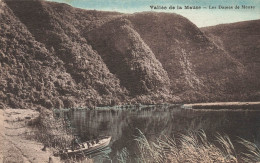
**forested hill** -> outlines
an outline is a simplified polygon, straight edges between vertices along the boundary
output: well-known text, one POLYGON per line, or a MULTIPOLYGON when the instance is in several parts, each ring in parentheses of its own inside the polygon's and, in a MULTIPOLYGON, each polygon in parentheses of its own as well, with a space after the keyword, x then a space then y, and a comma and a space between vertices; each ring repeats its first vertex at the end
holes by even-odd
POLYGON ((210 39, 213 42, 218 46, 225 50, 234 58, 235 58, 244 65, 248 73, 246 77, 248 82, 247 87, 253 94, 249 95, 251 99, 259 100, 260 98, 260 68, 260 20, 254 20, 250 21, 219 25, 210 27, 206 27, 201 29, 210 39))
POLYGON ((148 12, 132 14, 124 14, 113 12, 92 11, 74 8, 66 4, 42 1, 21 1, 9 0, 0 3, 0 80, 0 105, 16 108, 40 107, 53 108, 62 108, 86 106, 99 106, 116 105, 130 103, 143 103, 147 104, 171 102, 197 102, 220 101, 248 100, 249 94, 255 100, 258 90, 249 89, 248 81, 258 83, 248 76, 248 69, 243 60, 234 56, 225 48, 220 46, 187 19, 177 14, 156 13, 148 12))

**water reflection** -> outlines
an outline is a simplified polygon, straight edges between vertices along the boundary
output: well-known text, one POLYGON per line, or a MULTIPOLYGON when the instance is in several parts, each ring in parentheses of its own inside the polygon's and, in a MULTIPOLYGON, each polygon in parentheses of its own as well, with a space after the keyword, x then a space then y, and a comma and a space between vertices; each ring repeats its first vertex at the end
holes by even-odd
POLYGON ((181 133, 185 133, 189 130, 195 131, 201 129, 205 131, 211 140, 216 133, 216 132, 225 133, 229 135, 234 140, 238 136, 252 141, 259 145, 260 143, 260 112, 256 111, 203 111, 185 110, 178 107, 165 107, 158 107, 138 109, 132 109, 122 110, 118 109, 114 110, 79 110, 68 113, 67 117, 71 120, 71 124, 75 129, 75 133, 77 133, 83 141, 86 140, 95 138, 101 135, 108 135, 112 136, 110 158, 114 160, 116 157, 116 153, 126 147, 131 153, 134 156, 136 149, 134 141, 134 135, 136 135, 136 128, 140 129, 150 140, 155 138, 162 134, 167 135, 171 135, 181 133))

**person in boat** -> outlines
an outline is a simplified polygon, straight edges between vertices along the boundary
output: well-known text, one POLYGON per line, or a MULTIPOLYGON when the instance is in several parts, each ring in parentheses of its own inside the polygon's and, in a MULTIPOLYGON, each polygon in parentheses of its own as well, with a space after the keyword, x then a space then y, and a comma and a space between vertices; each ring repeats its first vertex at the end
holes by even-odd
POLYGON ((90 148, 91 146, 89 142, 87 142, 87 148, 90 148))
POLYGON ((81 147, 79 141, 77 137, 75 137, 72 141, 71 145, 73 150, 75 149, 79 149, 81 147))

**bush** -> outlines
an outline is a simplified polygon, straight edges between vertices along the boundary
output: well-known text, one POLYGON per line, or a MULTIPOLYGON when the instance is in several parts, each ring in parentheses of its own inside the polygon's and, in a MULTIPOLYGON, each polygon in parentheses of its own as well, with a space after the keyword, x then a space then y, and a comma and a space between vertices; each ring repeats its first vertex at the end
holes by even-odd
POLYGON ((62 119, 55 119, 53 116, 52 111, 51 111, 44 109, 40 109, 40 115, 36 119, 30 120, 32 121, 28 124, 34 128, 33 132, 29 133, 27 136, 32 139, 36 140, 42 143, 47 147, 51 147, 59 149, 63 149, 69 147, 73 138, 73 135, 72 135, 70 130, 66 129, 66 125, 64 120, 62 119))
POLYGON ((75 103, 73 99, 69 98, 67 98, 63 100, 64 108, 71 108, 75 107, 75 103))

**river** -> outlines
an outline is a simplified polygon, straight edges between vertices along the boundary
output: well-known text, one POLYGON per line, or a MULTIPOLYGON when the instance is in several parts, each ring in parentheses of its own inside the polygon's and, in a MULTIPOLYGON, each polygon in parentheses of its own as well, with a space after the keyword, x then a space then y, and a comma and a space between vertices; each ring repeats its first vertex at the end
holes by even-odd
POLYGON ((233 142, 239 137, 249 140, 255 143, 259 146, 260 144, 260 111, 232 110, 225 110, 217 111, 184 109, 179 106, 152 106, 148 107, 139 108, 115 109, 82 110, 69 111, 65 116, 69 121, 74 129, 75 134, 79 136, 83 141, 95 138, 102 135, 108 135, 113 136, 110 145, 110 149, 107 153, 106 159, 116 160, 118 152, 122 151, 122 149, 127 148, 129 152, 134 158, 137 149, 134 138, 135 140, 137 133, 137 128, 144 133, 148 140, 153 140, 161 135, 166 135, 170 136, 177 135, 181 133, 186 133, 189 131, 197 131, 201 129, 205 131, 210 141, 214 141, 216 133, 227 134, 233 142))

